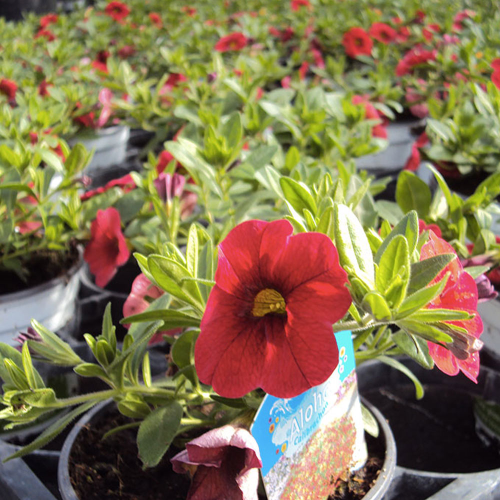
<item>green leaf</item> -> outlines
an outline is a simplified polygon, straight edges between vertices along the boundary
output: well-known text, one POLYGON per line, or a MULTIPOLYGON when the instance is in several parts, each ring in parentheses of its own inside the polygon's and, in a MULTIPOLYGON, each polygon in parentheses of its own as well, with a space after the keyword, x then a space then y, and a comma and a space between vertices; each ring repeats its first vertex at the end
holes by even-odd
POLYGON ((470 320, 474 316, 465 311, 455 310, 441 309, 435 308, 437 309, 423 309, 411 315, 409 318, 414 321, 429 322, 445 321, 470 320))
POLYGON ((158 408, 149 414, 140 425, 137 437, 137 443, 139 452, 139 456, 143 463, 144 467, 153 467, 158 464, 168 449, 176 434, 180 424, 183 413, 183 408, 177 401, 174 401, 164 406, 158 408))
POLYGON ((375 318, 380 321, 388 321, 391 317, 391 311, 386 301, 383 296, 379 292, 371 291, 363 297, 362 308, 368 311, 375 318))
POLYGON ((379 436, 379 428, 378 423, 376 419, 368 408, 363 404, 361 404, 361 410, 364 430, 370 435, 376 438, 379 436))
POLYGON ((66 159, 64 163, 65 168, 69 174, 73 175, 83 170, 88 163, 89 158, 89 154, 85 148, 81 143, 77 143, 72 149, 70 154, 66 159))
POLYGON ((396 191, 396 201, 404 213, 410 212, 411 210, 415 210, 420 218, 424 218, 428 215, 432 199, 432 195, 430 189, 426 183, 412 172, 402 171, 398 177, 396 191))
POLYGON ((408 291, 409 295, 426 287, 451 262, 457 257, 456 254, 440 254, 411 264, 411 276, 408 291))
POLYGON ((248 408, 248 406, 244 398, 231 399, 222 397, 215 394, 211 394, 210 397, 213 400, 220 403, 232 408, 241 409, 248 408))
POLYGON ((412 255, 416 247, 418 239, 418 217, 416 212, 412 211, 403 218, 399 222, 385 239, 379 248, 375 256, 375 263, 379 264, 381 257, 390 243, 392 239, 399 235, 403 235, 407 239, 408 245, 409 255, 412 255))
POLYGON ((392 338, 398 347, 406 354, 426 369, 432 369, 435 363, 429 353, 427 341, 419 337, 410 334, 404 331, 398 331, 392 335, 392 338))
POLYGON ((312 214, 316 214, 317 207, 313 197, 308 187, 304 184, 296 181, 288 177, 280 177, 280 184, 284 197, 299 214, 302 214, 304 209, 309 210, 312 214))
POLYGON ((81 376, 86 377, 95 377, 103 379, 108 379, 106 371, 100 366, 96 364, 92 363, 84 363, 77 366, 73 369, 75 373, 81 376))
POLYGON ((181 369, 194 363, 194 345, 199 334, 199 330, 190 330, 185 332, 179 337, 177 339, 172 347, 171 353, 173 361, 179 369, 181 369))
POLYGON ((61 433, 74 419, 94 406, 98 401, 92 401, 87 403, 86 403, 79 406, 56 422, 47 429, 36 439, 32 442, 4 460, 4 462, 17 458, 22 457, 46 445, 61 433))
POLYGON ((196 225, 192 224, 189 229, 186 250, 186 256, 187 268, 191 276, 197 276, 198 272, 198 260, 199 246, 198 233, 196 225))
POLYGON ((406 297, 399 308, 396 317, 397 320, 401 319, 410 315, 427 305, 432 300, 441 293, 445 286, 448 278, 448 276, 446 276, 437 283, 431 286, 425 287, 406 297))
POLYGON ((397 360, 384 356, 380 356, 378 359, 384 363, 396 369, 404 374, 414 383, 416 392, 416 398, 421 400, 424 395, 424 389, 417 377, 413 374, 411 370, 397 360))
POLYGON ((235 149, 239 144, 242 138, 243 130, 241 120, 241 116, 238 112, 234 112, 230 117, 224 124, 222 128, 222 135, 226 138, 228 146, 232 149, 235 149))
POLYGON ((401 273, 409 277, 410 263, 409 249, 407 239, 402 235, 398 235, 392 239, 381 256, 379 264, 376 273, 376 287, 384 295, 395 276, 401 273))
POLYGON ((160 320, 164 322, 161 328, 164 329, 170 329, 182 327, 199 327, 201 319, 177 310, 167 309, 153 310, 121 319, 121 323, 126 324, 151 321, 156 321, 160 320))
POLYGON ((144 419, 151 413, 151 409, 148 404, 144 402, 143 398, 139 395, 127 393, 124 399, 118 402, 118 410, 124 415, 130 418, 137 419, 144 419))
POLYGON ((155 281, 161 288, 184 302, 192 305, 202 312, 204 308, 203 301, 198 286, 195 282, 189 281, 182 282, 183 278, 192 277, 187 269, 176 261, 159 255, 152 255, 148 257, 148 267, 155 281))
POLYGON ((336 247, 338 251, 341 264, 343 268, 351 267, 359 278, 365 277, 372 282, 374 281, 374 270, 373 257, 369 243, 365 233, 359 221, 352 211, 347 206, 340 204, 334 204, 334 230, 336 247))
POLYGON ((22 361, 23 367, 27 382, 28 382, 30 389, 37 389, 38 387, 37 380, 35 376, 35 370, 33 366, 29 349, 29 345, 25 342, 22 347, 22 361))
POLYGON ((409 333, 417 335, 421 337, 426 340, 436 343, 450 343, 453 341, 452 337, 447 334, 438 328, 430 324, 424 323, 417 321, 413 321, 410 319, 405 319, 402 321, 398 322, 398 326, 404 329, 409 333))

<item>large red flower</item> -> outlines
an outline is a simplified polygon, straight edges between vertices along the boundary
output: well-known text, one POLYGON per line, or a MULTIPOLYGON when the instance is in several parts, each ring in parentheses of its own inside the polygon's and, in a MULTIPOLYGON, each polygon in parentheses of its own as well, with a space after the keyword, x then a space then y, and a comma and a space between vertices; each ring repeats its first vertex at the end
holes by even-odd
POLYGON ((119 212, 114 207, 110 207, 105 210, 99 210, 95 219, 91 225, 91 238, 84 251, 84 259, 89 265, 91 273, 95 275, 95 281, 98 286, 103 287, 110 281, 115 274, 118 267, 123 265, 128 261, 130 254, 126 241, 121 229, 121 220, 119 212))
POLYGON ((221 38, 215 45, 215 50, 220 52, 237 51, 241 50, 246 46, 247 42, 247 38, 243 33, 239 32, 235 32, 221 38))
POLYGON ((257 500, 257 491, 259 480, 258 468, 262 467, 258 443, 248 430, 230 425, 221 427, 210 430, 201 436, 186 444, 186 449, 171 459, 174 471, 180 473, 190 473, 193 477, 187 500, 205 500, 220 499, 243 500, 257 500))
POLYGON ((111 1, 105 8, 105 13, 112 18, 117 21, 121 21, 128 16, 130 12, 130 8, 122 2, 116 1, 111 1))
POLYGON ((347 55, 354 58, 360 55, 371 55, 371 51, 373 46, 373 43, 367 32, 363 28, 359 27, 353 27, 347 32, 343 35, 342 41, 347 55))
MULTIPOLYGON (((460 261, 457 256, 438 275, 433 281, 431 285, 442 279, 446 273, 450 273, 444 289, 441 294, 430 302, 427 308, 432 309, 447 309, 465 311, 475 315, 473 319, 461 321, 450 321, 449 323, 466 329, 468 334, 472 338, 454 337, 453 344, 447 344, 447 348, 428 342, 430 354, 439 369, 449 375, 456 375, 461 371, 470 379, 476 382, 479 371, 479 350, 482 344, 478 339, 483 331, 482 321, 477 312, 478 294, 476 283, 470 274, 464 270, 460 261)), ((420 259, 423 260, 438 255, 455 252, 452 246, 444 240, 435 235, 431 229, 429 233, 429 241, 422 247, 420 259)))
POLYGON ((370 36, 381 43, 388 44, 396 40, 397 34, 396 30, 390 26, 384 23, 378 22, 374 22, 370 28, 369 32, 370 36))
POLYGON ((216 392, 225 397, 238 398, 258 387, 277 397, 293 397, 316 385, 323 383, 338 365, 338 350, 331 326, 345 315, 351 303, 351 297, 346 287, 347 276, 339 264, 337 250, 327 236, 317 233, 303 233, 292 236, 293 229, 289 221, 266 222, 255 220, 241 223, 231 231, 219 247, 219 261, 215 278, 216 284, 211 292, 201 324, 201 332, 195 347, 195 362, 198 375, 202 383, 211 384, 216 392))

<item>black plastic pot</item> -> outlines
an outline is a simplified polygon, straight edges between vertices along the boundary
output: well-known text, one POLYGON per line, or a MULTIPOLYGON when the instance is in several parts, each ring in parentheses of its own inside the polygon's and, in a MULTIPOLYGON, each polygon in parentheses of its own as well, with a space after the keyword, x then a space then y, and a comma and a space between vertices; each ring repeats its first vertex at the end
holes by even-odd
MULTIPOLYGON (((111 401, 105 401, 96 406, 82 417, 75 425, 66 440, 62 448, 58 468, 58 480, 60 493, 63 500, 81 500, 76 494, 72 486, 69 473, 69 459, 74 442, 82 428, 95 421, 107 413, 114 403, 111 401)), ((365 401, 363 402, 372 412, 379 424, 380 432, 379 439, 385 448, 385 457, 382 469, 376 482, 370 491, 364 498, 366 500, 382 500, 391 486, 391 482, 394 475, 396 463, 396 451, 394 439, 390 428, 381 413, 369 403, 365 401)))
POLYGON ((395 438, 398 452, 398 464, 392 486, 385 499, 421 500, 429 498, 435 500, 456 499, 487 499, 500 498, 500 455, 495 447, 485 445, 475 431, 474 400, 477 396, 500 402, 500 374, 493 370, 482 367, 477 385, 462 375, 450 377, 435 369, 431 371, 424 369, 412 361, 404 360, 404 364, 411 369, 423 384, 426 394, 422 400, 416 400, 414 386, 404 374, 380 362, 368 362, 357 368, 360 393, 380 410, 388 420, 395 438))
POLYGON ((43 14, 55 11, 57 6, 57 0, 0 0, 0 17, 3 17, 10 21, 22 20, 24 14, 28 13, 43 14))

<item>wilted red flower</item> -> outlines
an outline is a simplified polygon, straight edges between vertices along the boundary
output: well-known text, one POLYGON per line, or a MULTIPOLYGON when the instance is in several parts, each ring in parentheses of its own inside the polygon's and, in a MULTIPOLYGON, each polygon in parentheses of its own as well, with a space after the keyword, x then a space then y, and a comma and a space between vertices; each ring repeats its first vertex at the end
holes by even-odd
POLYGON ((117 21, 121 21, 128 16, 130 12, 130 8, 122 2, 116 1, 110 1, 104 10, 106 14, 112 18, 117 21))
POLYGON ((425 64, 436 59, 436 51, 434 50, 431 51, 423 49, 419 47, 415 47, 406 53, 404 57, 398 63, 396 69, 396 76, 402 76, 411 73, 416 66, 425 64))
POLYGON ((34 38, 36 39, 41 38, 45 38, 48 42, 53 41, 57 38, 56 37, 50 30, 46 29, 41 29, 35 34, 34 38))
POLYGON ((292 11, 298 11, 301 7, 305 7, 309 9, 312 7, 309 1, 310 0, 291 0, 291 7, 292 11))
MULTIPOLYGON (((454 341, 445 347, 428 341, 429 353, 440 370, 449 375, 456 375, 461 371, 470 379, 476 382, 479 371, 479 356, 478 351, 481 347, 482 343, 479 338, 483 330, 482 320, 477 313, 478 293, 476 284, 471 275, 464 270, 457 256, 438 275, 429 285, 436 283, 444 277, 446 273, 450 273, 443 291, 440 295, 431 301, 427 307, 429 309, 446 309, 464 311, 475 315, 473 319, 467 320, 445 322, 465 329, 468 334, 450 333, 454 341)), ((429 241, 423 245, 420 257, 421 261, 441 254, 456 253, 451 245, 430 231, 429 236, 429 241)))
POLYGON ((415 12, 415 17, 414 22, 419 23, 423 23, 424 20, 426 16, 426 13, 422 10, 417 10, 416 14, 415 12))
POLYGON ((317 233, 303 233, 292 236, 293 229, 290 223, 284 220, 269 222, 251 220, 240 224, 233 229, 219 246, 219 260, 215 278, 216 284, 211 292, 201 324, 201 332, 195 347, 195 364, 199 378, 203 383, 211 384, 216 392, 224 397, 237 398, 258 387, 277 397, 293 397, 316 385, 323 383, 338 365, 338 350, 331 326, 345 315, 351 303, 351 297, 346 287, 347 275, 340 266, 336 248, 327 236, 317 233))
POLYGON ((58 19, 58 15, 56 14, 48 14, 46 15, 41 17, 40 20, 40 28, 45 28, 51 24, 53 24, 57 23, 58 19))
POLYGON ((248 40, 244 34, 240 32, 235 32, 220 38, 220 40, 215 44, 215 50, 220 52, 237 51, 242 50, 246 45, 248 40))
POLYGON ((114 187, 118 187, 122 189, 125 194, 136 188, 135 182, 130 174, 124 176, 110 181, 103 186, 97 188, 93 190, 90 190, 80 196, 80 199, 82 202, 92 198, 97 195, 101 194, 108 191, 114 187))
POLYGON ((161 29, 163 26, 161 15, 155 12, 151 12, 149 15, 149 19, 151 20, 152 24, 154 24, 157 28, 161 29))
POLYGON ((134 55, 136 51, 135 47, 128 45, 124 46, 118 50, 118 56, 123 59, 126 59, 134 55))
POLYGON ((187 500, 229 499, 234 500, 257 500, 257 491, 259 480, 258 468, 262 467, 258 443, 248 430, 227 425, 209 431, 201 436, 186 444, 186 448, 170 460, 176 473, 190 473, 192 481, 187 500))
POLYGON ((116 273, 118 267, 123 265, 128 261, 130 254, 126 241, 121 229, 121 220, 119 212, 114 207, 110 207, 105 210, 98 210, 96 218, 91 225, 91 238, 84 251, 84 259, 89 265, 90 271, 95 277, 96 284, 103 288, 112 278, 116 273))
POLYGON ((17 85, 14 81, 7 79, 3 78, 1 79, 0 80, 0 93, 6 95, 9 100, 10 101, 14 101, 17 90, 17 85))
POLYGON ((384 23, 378 22, 374 22, 370 28, 369 33, 370 36, 381 43, 388 44, 394 41, 397 36, 397 32, 390 26, 384 23))
POLYGON ((373 46, 373 43, 368 34, 363 28, 359 27, 353 27, 347 32, 343 35, 342 41, 347 55, 354 58, 360 55, 371 55, 371 51, 373 46))

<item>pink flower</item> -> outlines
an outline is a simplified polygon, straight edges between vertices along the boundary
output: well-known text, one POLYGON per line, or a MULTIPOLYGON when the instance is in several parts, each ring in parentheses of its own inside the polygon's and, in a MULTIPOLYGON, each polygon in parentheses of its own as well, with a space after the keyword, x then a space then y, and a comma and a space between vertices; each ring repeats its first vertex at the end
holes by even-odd
POLYGON ((126 45, 124 46, 118 50, 118 56, 123 59, 126 59, 132 56, 136 53, 136 48, 130 45, 126 45))
POLYGON ((368 34, 363 28, 359 27, 353 27, 343 35, 342 43, 344 46, 347 55, 354 58, 360 55, 371 55, 371 51, 373 46, 373 43, 368 34))
MULTIPOLYGON (((450 273, 444 289, 439 296, 433 299, 426 308, 431 309, 445 309, 465 311, 475 315, 473 319, 460 321, 445 322, 463 328, 467 331, 467 335, 452 333, 453 342, 442 346, 428 341, 429 353, 440 370, 449 375, 456 375, 461 371, 470 379, 476 382, 479 371, 479 355, 478 351, 483 345, 479 338, 483 330, 482 320, 477 313, 478 293, 476 284, 471 275, 464 270, 457 256, 438 275, 429 285, 436 283, 444 277, 446 273, 450 273)), ((421 261, 441 254, 456 253, 451 245, 430 231, 429 240, 422 248, 420 257, 421 261)))
POLYGON ((219 246, 219 260, 215 278, 216 284, 211 292, 201 324, 201 332, 195 347, 195 363, 198 376, 203 383, 212 385, 215 391, 224 397, 237 398, 258 387, 277 397, 293 397, 316 385, 323 383, 338 365, 338 350, 331 325, 343 317, 351 304, 351 297, 346 287, 347 275, 340 266, 337 251, 330 238, 318 233, 303 233, 292 236, 293 228, 288 221, 282 220, 271 222, 252 220, 240 224, 233 229, 219 246))
POLYGON ((171 174, 162 172, 154 182, 155 187, 161 200, 168 205, 170 204, 175 197, 180 198, 181 217, 184 218, 190 215, 193 211, 197 201, 197 195, 188 191, 184 191, 184 188, 186 181, 185 177, 177 173, 171 174))
POLYGON ((246 37, 243 33, 239 32, 235 32, 223 37, 217 42, 215 46, 215 50, 219 52, 240 51, 246 46, 248 41, 246 37))
POLYGON ((302 80, 304 80, 309 70, 309 63, 306 61, 304 61, 300 67, 298 72, 299 74, 299 78, 302 80))
POLYGON ((99 210, 95 219, 91 225, 91 238, 84 251, 84 259, 89 265, 90 270, 95 277, 96 284, 103 288, 112 278, 116 273, 118 267, 123 265, 128 261, 130 254, 126 241, 121 229, 121 220, 119 212, 114 207, 110 207, 105 210, 99 210))
POLYGON ((171 459, 174 471, 178 473, 185 473, 189 472, 192 476, 192 482, 187 500, 258 500, 257 491, 259 480, 258 468, 262 467, 258 444, 248 430, 229 425, 211 430, 201 436, 186 444, 186 449, 171 459))
POLYGON ((465 27, 463 20, 470 19, 475 17, 476 13, 475 11, 468 9, 463 10, 465 11, 461 11, 457 13, 454 19, 453 26, 453 30, 455 31, 459 31, 463 30, 465 27))

